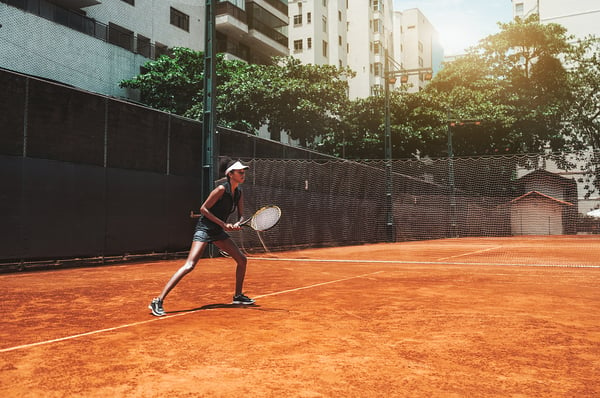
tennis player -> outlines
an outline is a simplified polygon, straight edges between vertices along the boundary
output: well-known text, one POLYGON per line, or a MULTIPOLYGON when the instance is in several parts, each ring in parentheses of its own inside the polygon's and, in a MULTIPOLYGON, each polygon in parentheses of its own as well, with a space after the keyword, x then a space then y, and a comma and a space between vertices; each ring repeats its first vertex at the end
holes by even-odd
POLYGON ((184 276, 193 270, 209 243, 215 244, 218 248, 231 256, 237 262, 235 292, 233 299, 233 304, 250 305, 255 301, 243 294, 242 290, 246 269, 247 259, 227 233, 226 231, 235 231, 241 229, 240 222, 242 221, 243 207, 242 191, 239 185, 245 181, 245 173, 249 166, 243 164, 239 161, 229 163, 225 173, 227 180, 218 185, 209 195, 201 207, 201 215, 196 226, 190 251, 185 263, 170 279, 159 296, 153 299, 149 306, 154 316, 162 316, 166 314, 163 308, 163 303, 165 298, 184 276), (237 209, 237 222, 233 224, 227 222, 228 217, 237 209))

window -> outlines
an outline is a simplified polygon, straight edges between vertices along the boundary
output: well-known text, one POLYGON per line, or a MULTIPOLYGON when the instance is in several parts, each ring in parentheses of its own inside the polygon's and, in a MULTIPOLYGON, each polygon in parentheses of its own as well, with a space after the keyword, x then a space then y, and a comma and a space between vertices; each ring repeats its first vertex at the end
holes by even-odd
POLYGON ((338 36, 338 42, 339 46, 342 46, 342 37, 340 36, 338 36))
POLYGON ((338 20, 341 21, 342 21, 342 12, 340 11, 338 11, 338 20))
POLYGON ((326 33, 327 31, 327 19, 324 15, 322 19, 323 27, 323 32, 326 33))
POLYGON ((380 49, 381 47, 380 42, 375 42, 374 44, 374 48, 373 50, 376 55, 380 54, 380 49))
POLYGON ((144 36, 138 34, 137 37, 137 53, 144 56, 144 57, 149 58, 151 57, 151 46, 150 39, 144 36))
POLYGON ((307 49, 311 49, 312 47, 312 38, 307 38, 307 49))
POLYGON ((297 53, 302 52, 303 48, 303 40, 294 40, 294 52, 297 53))
POLYGON ((312 20, 312 16, 311 12, 308 12, 307 15, 307 24, 311 24, 312 20))
POLYGON ((302 24, 302 14, 298 14, 293 17, 294 25, 295 26, 303 25, 302 24))
POLYGON ((424 63, 423 59, 422 57, 418 57, 418 63, 419 67, 423 67, 424 63))
POLYGON ((371 95, 374 96, 382 95, 384 93, 384 89, 382 85, 378 84, 371 86, 371 95))
POLYGON ((156 41, 154 46, 155 48, 155 58, 158 58, 163 55, 167 55, 169 54, 169 50, 167 46, 161 43, 157 42, 156 41))
POLYGON ((515 16, 517 16, 522 17, 524 14, 524 4, 522 3, 516 3, 515 6, 515 16))
POLYGON ((419 52, 423 52, 423 44, 420 40, 418 43, 418 48, 419 52))
POLYGON ((322 0, 323 7, 327 7, 327 0, 322 0))
POLYGON ((383 73, 383 68, 381 63, 375 63, 374 66, 374 75, 377 76, 381 76, 383 73))
POLYGON ((126 49, 133 52, 134 37, 133 32, 125 28, 115 24, 111 22, 109 25, 109 32, 108 39, 109 43, 113 44, 126 49))
POLYGON ((327 41, 323 41, 323 55, 324 57, 328 57, 328 45, 327 41))
POLYGON ((373 21, 373 32, 376 33, 381 33, 382 31, 382 22, 378 19, 377 19, 373 21))
POLYGON ((188 32, 189 32, 189 16, 186 14, 179 11, 172 7, 170 9, 170 22, 171 24, 180 28, 188 32))

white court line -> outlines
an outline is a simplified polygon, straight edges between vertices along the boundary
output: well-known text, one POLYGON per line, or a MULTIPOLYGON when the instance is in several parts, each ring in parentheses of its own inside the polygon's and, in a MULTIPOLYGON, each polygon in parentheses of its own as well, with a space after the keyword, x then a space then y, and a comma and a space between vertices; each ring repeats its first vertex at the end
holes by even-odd
POLYGON ((504 246, 494 246, 496 247, 492 247, 475 251, 447 257, 441 258, 439 258, 435 261, 441 261, 448 260, 454 258, 466 256, 481 253, 501 248, 504 246))
POLYGON ((555 264, 531 264, 513 263, 469 262, 456 262, 438 261, 434 260, 430 261, 416 261, 394 260, 364 260, 342 259, 325 259, 291 258, 279 258, 257 257, 251 257, 251 259, 266 261, 302 262, 314 262, 337 263, 355 263, 378 264, 406 264, 429 265, 457 265, 480 266, 502 266, 507 267, 511 266, 526 267, 545 267, 568 268, 585 268, 600 269, 600 265, 555 264))
MULTIPOLYGON (((42 345, 65 341, 78 338, 117 330, 163 320, 194 313, 205 310, 201 309, 198 309, 196 310, 188 311, 160 317, 154 317, 151 319, 113 327, 104 329, 97 330, 79 334, 33 343, 0 349, 0 353, 29 348, 42 345)), ((260 298, 282 294, 308 289, 321 286, 374 275, 384 272, 385 271, 378 271, 370 273, 330 281, 292 289, 255 296, 255 298, 260 298)))
POLYGON ((371 273, 365 274, 353 277, 350 277, 333 281, 325 282, 304 287, 286 290, 278 292, 271 293, 257 296, 254 298, 259 298, 287 293, 293 292, 297 291, 311 288, 325 285, 344 281, 364 277, 381 273, 385 271, 378 271, 371 273))

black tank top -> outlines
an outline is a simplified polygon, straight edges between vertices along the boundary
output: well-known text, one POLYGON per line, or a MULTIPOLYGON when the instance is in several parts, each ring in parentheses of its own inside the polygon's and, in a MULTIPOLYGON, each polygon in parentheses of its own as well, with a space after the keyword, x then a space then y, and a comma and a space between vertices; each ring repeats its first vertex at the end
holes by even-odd
MULTIPOLYGON (((241 190, 238 186, 232 196, 231 189, 231 185, 228 180, 220 184, 225 187, 225 191, 222 196, 209 210, 213 214, 222 221, 225 222, 229 216, 231 214, 236 210, 241 196, 241 190)), ((211 234, 223 232, 223 230, 220 226, 203 215, 200 218, 196 226, 196 230, 200 229, 206 231, 211 234)))

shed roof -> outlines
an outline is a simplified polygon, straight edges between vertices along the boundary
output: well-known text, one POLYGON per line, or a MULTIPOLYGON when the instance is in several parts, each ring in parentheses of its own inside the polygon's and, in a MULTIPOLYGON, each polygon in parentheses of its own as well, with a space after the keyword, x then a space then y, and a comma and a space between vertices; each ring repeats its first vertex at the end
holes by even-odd
POLYGON ((516 198, 512 200, 511 199, 511 203, 515 203, 524 199, 528 197, 533 197, 537 196, 546 200, 549 200, 560 204, 566 206, 573 206, 573 204, 569 202, 563 201, 536 191, 531 191, 527 193, 516 198))

